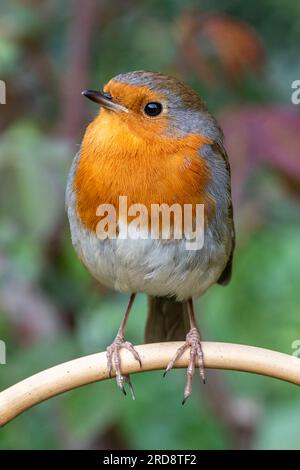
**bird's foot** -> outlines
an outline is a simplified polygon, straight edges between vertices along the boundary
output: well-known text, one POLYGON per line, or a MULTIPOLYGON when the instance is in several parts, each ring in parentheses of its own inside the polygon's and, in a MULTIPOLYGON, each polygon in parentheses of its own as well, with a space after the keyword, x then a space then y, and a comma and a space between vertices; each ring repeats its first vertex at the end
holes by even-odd
POLYGON ((184 404, 191 394, 192 390, 192 379, 194 375, 196 359, 198 362, 199 372, 204 384, 205 382, 205 378, 203 358, 203 354, 201 344, 200 335, 197 328, 193 327, 187 334, 185 343, 178 349, 175 355, 168 365, 165 371, 164 376, 171 370, 176 362, 183 354, 190 347, 190 357, 189 364, 187 370, 187 379, 184 391, 184 398, 181 404, 184 404))
POLYGON ((124 348, 131 352, 134 357, 139 363, 141 368, 142 366, 141 358, 138 353, 130 342, 124 341, 124 337, 118 334, 115 339, 113 343, 106 349, 107 364, 109 375, 111 378, 113 366, 116 374, 116 381, 117 385, 125 395, 127 394, 124 385, 125 382, 129 385, 131 393, 133 399, 135 399, 134 391, 131 383, 129 375, 122 375, 121 370, 121 364, 120 349, 124 348))

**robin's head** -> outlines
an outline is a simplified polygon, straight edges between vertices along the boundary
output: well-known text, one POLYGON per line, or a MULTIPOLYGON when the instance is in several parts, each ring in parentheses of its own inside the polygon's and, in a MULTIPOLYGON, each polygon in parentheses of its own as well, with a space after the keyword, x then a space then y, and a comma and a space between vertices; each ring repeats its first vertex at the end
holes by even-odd
POLYGON ((190 88, 175 78, 155 72, 136 71, 117 75, 107 83, 102 91, 86 90, 81 93, 101 106, 101 112, 100 116, 111 122, 112 125, 125 124, 132 133, 147 140, 160 139, 164 137, 183 137, 188 134, 200 134, 212 140, 218 140, 220 131, 213 117, 209 114, 205 105, 198 95, 190 88))

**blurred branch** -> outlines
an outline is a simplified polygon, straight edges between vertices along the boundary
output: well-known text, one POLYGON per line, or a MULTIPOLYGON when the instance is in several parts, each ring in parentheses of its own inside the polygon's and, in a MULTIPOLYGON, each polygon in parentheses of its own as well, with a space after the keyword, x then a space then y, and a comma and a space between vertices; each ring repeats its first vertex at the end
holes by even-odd
MULTIPOLYGON (((107 367, 106 353, 102 352, 73 360, 56 366, 34 375, 16 384, 0 393, 0 426, 5 424, 24 411, 37 404, 54 396, 86 384, 107 379, 109 378, 107 367)), ((270 350, 243 345, 224 343, 203 342, 204 362, 206 368, 228 369, 255 373, 281 379, 294 384, 300 385, 300 362, 298 358, 270 350)), ((143 365, 142 369, 137 362, 128 351, 122 349, 122 370, 124 374, 128 374, 155 370, 164 369, 182 343, 177 342, 160 343, 141 345, 136 348, 142 360, 143 365)), ((176 367, 182 368, 187 367, 189 356, 188 350, 176 363, 176 367)))
POLYGON ((61 108, 62 120, 60 128, 61 135, 73 141, 77 140, 84 126, 86 108, 82 103, 82 97, 79 93, 88 86, 90 61, 93 49, 101 52, 100 44, 95 44, 93 40, 95 30, 99 31, 106 24, 110 22, 116 17, 120 16, 132 6, 132 0, 116 0, 114 3, 107 0, 85 0, 84 6, 82 0, 74 0, 71 4, 72 8, 70 26, 68 36, 66 73, 62 84, 62 88, 61 108))
MULTIPOLYGON (((72 12, 69 35, 69 39, 68 58, 69 62, 65 76, 64 81, 62 101, 62 111, 63 115, 61 132, 63 136, 73 140, 77 138, 79 133, 83 126, 84 115, 83 112, 82 99, 80 92, 87 87, 90 57, 92 48, 92 40, 95 23, 95 16, 97 4, 94 0, 86 0, 84 3, 80 0, 75 0, 72 4, 72 12)), ((104 2, 101 0, 100 5, 104 2)))

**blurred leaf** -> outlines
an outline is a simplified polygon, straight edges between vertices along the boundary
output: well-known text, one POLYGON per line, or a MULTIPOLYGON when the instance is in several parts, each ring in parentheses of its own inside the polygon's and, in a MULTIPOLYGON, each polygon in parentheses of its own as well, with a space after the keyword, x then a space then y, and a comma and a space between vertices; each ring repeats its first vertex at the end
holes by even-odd
MULTIPOLYGON (((0 37, 0 73, 1 77, 3 77, 11 72, 15 66, 17 61, 19 57, 20 51, 17 44, 14 43, 3 37, 0 37)), ((0 31, 1 33, 1 26, 0 31)))
POLYGON ((267 450, 300 450, 299 432, 300 412, 300 404, 288 403, 284 405, 278 404, 274 407, 269 408, 263 420, 261 429, 256 440, 256 448, 267 450))
POLYGON ((230 159, 232 168, 234 195, 237 200, 241 198, 241 191, 246 188, 247 181, 256 168, 260 168, 264 165, 276 170, 279 174, 289 178, 300 189, 300 163, 299 152, 300 114, 293 107, 274 106, 260 106, 242 107, 223 111, 219 117, 226 139, 226 146, 230 159))
POLYGON ((14 216, 15 222, 19 224, 19 230, 25 230, 32 237, 45 237, 55 225, 64 207, 64 196, 66 175, 69 164, 69 148, 67 144, 59 141, 49 140, 43 137, 34 126, 28 123, 22 123, 9 130, 2 139, 0 146, 0 161, 2 186, 1 191, 2 210, 5 212, 10 211, 14 216), (7 184, 16 188, 15 194, 9 191, 7 184), (10 194, 9 200, 3 197, 3 193, 10 194))
POLYGON ((234 18, 220 14, 205 14, 194 11, 185 13, 181 19, 181 26, 183 33, 180 55, 180 60, 196 73, 199 79, 204 81, 212 86, 224 78, 233 83, 241 79, 247 71, 258 71, 261 67, 264 61, 264 52, 261 42, 257 33, 246 23, 234 18))
MULTIPOLYGON (((85 354, 105 350, 107 346, 111 344, 118 330, 125 312, 126 306, 128 301, 128 297, 119 295, 101 302, 96 298, 92 301, 92 305, 86 307, 79 317, 78 332, 78 338, 81 346, 85 354)), ((146 296, 142 294, 137 296, 130 315, 126 330, 126 339, 134 344, 142 344, 144 341, 144 332, 146 312, 146 296)))
POLYGON ((121 401, 121 427, 124 437, 131 443, 130 448, 147 449, 219 449, 225 446, 226 439, 221 433, 218 425, 202 400, 199 392, 200 384, 196 377, 194 381, 193 395, 184 408, 181 403, 186 374, 184 370, 174 370, 164 379, 161 371, 132 376, 137 398, 135 402, 121 401))
POLYGON ((300 116, 298 112, 291 107, 273 106, 266 107, 252 106, 252 107, 236 109, 223 112, 220 117, 227 140, 227 146, 234 163, 238 158, 243 158, 247 160, 253 165, 261 161, 269 163, 279 170, 295 178, 300 179, 300 165, 298 141, 300 129, 300 116))
POLYGON ((37 450, 43 450, 59 448, 60 444, 55 420, 52 419, 55 417, 55 408, 52 403, 46 402, 33 409, 28 413, 23 414, 10 423, 5 426, 1 431, 0 450, 26 450, 30 449, 37 450))
POLYGON ((63 414, 66 420, 66 424, 69 428, 70 436, 72 441, 81 441, 85 442, 90 440, 95 434, 103 432, 109 425, 119 418, 119 404, 123 397, 113 380, 106 382, 102 382, 98 384, 90 384, 86 386, 65 395, 63 399, 63 414))

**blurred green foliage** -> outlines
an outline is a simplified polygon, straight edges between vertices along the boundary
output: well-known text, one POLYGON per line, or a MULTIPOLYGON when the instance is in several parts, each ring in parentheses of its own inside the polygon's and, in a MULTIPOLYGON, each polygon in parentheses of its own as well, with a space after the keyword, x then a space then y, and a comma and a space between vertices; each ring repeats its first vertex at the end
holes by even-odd
MULTIPOLYGON (((0 4, 0 78, 6 81, 8 89, 7 105, 0 105, 0 304, 0 337, 7 343, 7 366, 0 366, 0 385, 2 389, 36 372, 66 360, 105 349, 115 335, 127 300, 125 296, 113 293, 96 284, 81 265, 72 248, 64 211, 64 190, 68 169, 89 116, 83 115, 83 125, 75 130, 75 140, 70 139, 59 126, 65 118, 65 89, 77 77, 65 76, 75 50, 70 40, 77 2, 52 0, 22 2, 15 0, 0 4)), ((293 0, 285 1, 284 8, 279 0, 244 2, 232 0, 219 1, 129 0, 125 2, 97 2, 88 64, 85 88, 99 87, 118 72, 137 69, 149 69, 176 74, 194 86, 217 115, 223 113, 227 106, 290 105, 290 83, 299 77, 298 49, 300 30, 300 3, 293 0), (255 31, 265 50, 263 71, 250 70, 233 83, 227 80, 224 69, 213 85, 192 66, 183 66, 180 50, 186 15, 191 8, 199 14, 226 14, 246 23, 255 31)), ((232 161, 236 206, 238 241, 232 283, 225 289, 215 285, 197 304, 204 339, 249 344, 292 353, 292 342, 300 337, 300 283, 299 178, 292 181, 275 166, 259 163, 255 173, 240 176, 239 159, 232 161)), ((137 400, 125 399, 112 381, 87 386, 51 400, 25 413, 0 431, 0 449, 100 448, 193 449, 225 449, 235 445, 234 433, 212 406, 196 379, 193 396, 185 407, 180 406, 185 371, 174 371, 163 381, 161 371, 133 376, 137 400)), ((295 386, 259 376, 228 372, 222 376, 228 383, 232 400, 248 399, 259 409, 250 446, 257 448, 280 449, 300 448, 300 392, 295 386)), ((139 295, 128 325, 127 337, 135 344, 142 343, 146 312, 146 299, 139 295)), ((83 100, 80 109, 96 111, 83 100)), ((239 136, 239 129, 231 128, 231 136, 239 136)), ((288 151, 283 157, 289 160, 288 151)))

